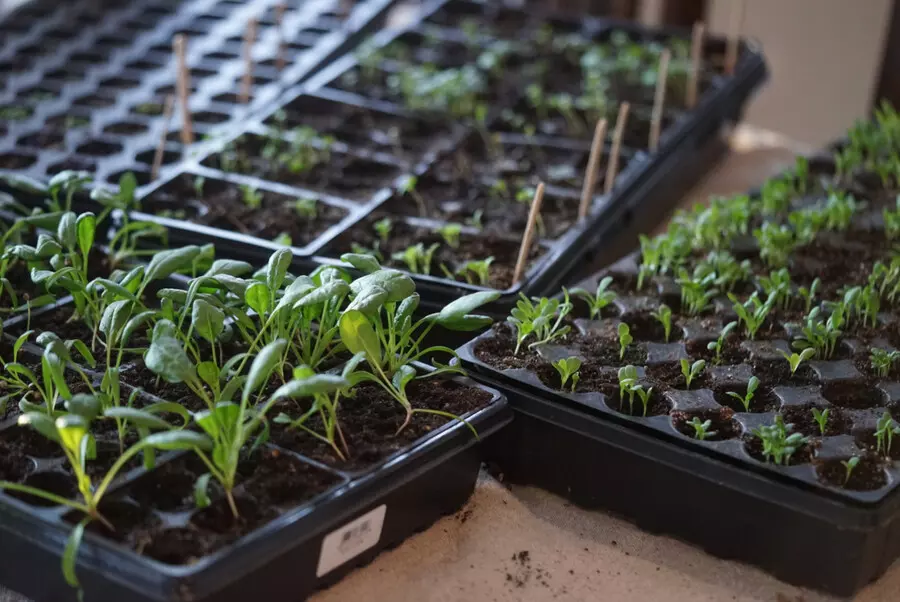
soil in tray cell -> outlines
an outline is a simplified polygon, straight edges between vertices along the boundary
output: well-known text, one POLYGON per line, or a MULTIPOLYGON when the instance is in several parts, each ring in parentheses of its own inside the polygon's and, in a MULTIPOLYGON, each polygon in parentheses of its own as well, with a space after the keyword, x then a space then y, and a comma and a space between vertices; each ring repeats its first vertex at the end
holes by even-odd
POLYGON ((330 150, 331 141, 308 130, 290 133, 299 137, 290 142, 275 136, 245 135, 234 141, 219 153, 206 160, 204 164, 224 171, 252 175, 262 179, 325 193, 359 202, 367 202, 379 190, 392 184, 401 171, 396 167, 330 150))
POLYGON ((249 186, 195 176, 183 175, 154 192, 142 201, 142 210, 159 216, 182 219, 199 224, 301 247, 313 242, 318 236, 346 216, 347 210, 312 198, 300 197, 296 198, 249 186))
MULTIPOLYGON (((345 253, 366 253, 375 255, 384 265, 423 274, 446 278, 449 274, 459 281, 465 281, 502 290, 510 287, 521 241, 487 233, 479 234, 458 233, 448 241, 447 235, 433 228, 421 227, 382 214, 367 218, 342 234, 324 248, 322 255, 338 258, 345 253), (472 263, 481 264, 487 263, 487 269, 481 271, 472 263)), ((539 245, 533 244, 529 257, 530 262, 538 259, 546 250, 539 245)))

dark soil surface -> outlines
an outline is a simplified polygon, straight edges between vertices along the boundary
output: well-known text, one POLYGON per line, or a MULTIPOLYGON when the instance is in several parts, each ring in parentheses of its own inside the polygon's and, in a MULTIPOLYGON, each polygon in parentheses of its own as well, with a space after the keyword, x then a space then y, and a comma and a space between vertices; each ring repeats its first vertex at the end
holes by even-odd
POLYGON ((310 210, 306 199, 298 199, 268 191, 250 189, 246 191, 237 185, 223 181, 205 181, 202 190, 202 195, 198 196, 194 184, 194 179, 189 176, 180 177, 154 193, 142 203, 142 209, 153 214, 185 219, 191 222, 270 240, 286 233, 294 246, 305 246, 313 241, 328 228, 339 222, 349 211, 311 198, 315 208, 310 210), (245 200, 245 194, 252 196, 254 192, 260 196, 258 208, 249 206, 245 200), (301 201, 301 208, 297 209, 297 201, 301 201))

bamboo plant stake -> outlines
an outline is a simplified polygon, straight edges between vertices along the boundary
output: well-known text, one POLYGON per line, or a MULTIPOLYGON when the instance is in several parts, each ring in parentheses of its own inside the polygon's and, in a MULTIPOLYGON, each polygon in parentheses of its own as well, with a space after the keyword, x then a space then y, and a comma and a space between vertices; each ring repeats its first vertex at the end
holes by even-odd
POLYGON ((665 100, 671 54, 670 49, 664 49, 661 54, 658 70, 654 102, 651 119, 648 147, 651 151, 657 150, 659 143, 661 126, 665 104, 665 100))
POLYGON ((605 138, 607 127, 607 121, 605 118, 598 121, 596 126, 588 163, 585 174, 579 210, 579 219, 584 219, 587 215, 591 200, 593 198, 596 187, 596 181, 600 160, 603 154, 605 138))
POLYGON ((187 67, 186 54, 186 39, 184 34, 177 34, 174 39, 173 44, 173 50, 176 57, 177 65, 177 72, 176 85, 182 117, 181 138, 183 145, 193 144, 194 138, 191 113, 189 106, 190 82, 190 75, 187 67))
POLYGON ((732 0, 731 16, 726 49, 725 64, 725 75, 733 75, 738 59, 741 34, 744 19, 745 9, 745 5, 744 0, 732 0))
POLYGON ((175 99, 173 95, 168 95, 165 102, 163 117, 163 124, 158 145, 155 151, 154 158, 151 170, 151 181, 158 179, 164 155, 165 146, 174 106, 175 99))
POLYGON ((276 60, 276 67, 278 71, 282 71, 284 69, 286 62, 286 46, 283 22, 287 7, 286 3, 279 3, 275 8, 275 21, 278 34, 278 44, 276 60))
POLYGON ((245 104, 249 103, 251 98, 253 77, 253 71, 254 65, 252 56, 252 52, 256 37, 257 23, 257 19, 253 18, 248 23, 245 31, 244 42, 244 49, 243 49, 245 68, 241 86, 240 101, 245 104))
POLYGON ((536 224, 540 211, 544 195, 544 183, 540 182, 537 187, 531 206, 529 214, 513 276, 513 285, 517 284, 521 279, 524 273, 530 249, 533 239, 536 224))
POLYGON ((688 83, 686 90, 686 106, 689 110, 697 104, 699 82, 702 69, 703 51, 705 39, 705 25, 702 21, 694 24, 692 35, 691 58, 691 68, 688 83))
POLYGON ((605 191, 607 194, 611 192, 618 172, 618 165, 622 141, 630 109, 629 103, 623 102, 619 108, 612 144, 609 162, 607 168, 605 187, 605 191))

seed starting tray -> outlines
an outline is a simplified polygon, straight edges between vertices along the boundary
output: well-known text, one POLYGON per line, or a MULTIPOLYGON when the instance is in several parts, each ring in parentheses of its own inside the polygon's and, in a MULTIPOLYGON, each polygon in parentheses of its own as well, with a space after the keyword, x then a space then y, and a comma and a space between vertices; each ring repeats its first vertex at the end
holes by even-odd
POLYGON ((175 34, 184 33, 187 39, 186 58, 190 73, 190 107, 196 140, 237 127, 243 120, 356 43, 384 14, 394 0, 373 0, 360 3, 345 17, 339 0, 288 1, 282 24, 285 65, 279 72, 276 61, 281 38, 275 20, 277 0, 151 0, 147 2, 81 0, 63 3, 35 0, 0 20, 0 124, 0 169, 45 180, 63 169, 91 171, 96 181, 116 184, 121 174, 132 170, 141 183, 148 183, 155 152, 165 127, 170 132, 163 157, 164 168, 171 167, 193 151, 180 143, 181 116, 177 100, 171 121, 166 125, 163 115, 166 98, 176 92, 176 66, 171 45, 175 34), (248 21, 258 19, 256 41, 253 47, 254 70, 251 102, 243 104, 238 97, 244 72, 243 39, 248 21))
MULTIPOLYGON (((229 134, 204 143, 167 178, 144 189, 145 209, 162 195, 170 200, 190 196, 189 183, 198 177, 297 199, 313 199, 347 211, 309 235, 290 241, 300 269, 338 262, 342 253, 370 247, 375 238, 371 225, 380 217, 391 217, 401 234, 428 244, 442 241, 437 230, 451 222, 463 222, 452 209, 445 211, 441 203, 484 197, 486 188, 503 179, 499 173, 472 174, 470 190, 451 190, 445 176, 457 153, 467 149, 476 165, 484 155, 485 134, 536 172, 513 174, 522 186, 535 186, 539 178, 548 181, 544 207, 549 230, 533 244, 528 269, 520 284, 510 283, 528 205, 509 203, 496 215, 485 214, 484 231, 463 223, 461 248, 485 248, 481 257, 446 250, 450 269, 460 269, 467 259, 495 258, 495 269, 485 285, 448 279, 434 265, 430 275, 414 274, 425 307, 434 308, 468 292, 492 288, 504 291, 500 299, 484 309, 495 316, 505 315, 520 294, 541 295, 557 289, 619 228, 627 223, 634 213, 690 187, 713 160, 704 150, 717 143, 723 126, 739 120, 743 106, 766 77, 766 65, 757 47, 744 43, 734 77, 727 77, 707 68, 702 79, 706 87, 695 109, 667 111, 659 149, 649 153, 642 132, 628 133, 612 194, 597 194, 586 222, 576 223, 580 187, 590 145, 590 133, 574 138, 553 131, 527 136, 510 130, 502 102, 490 109, 484 133, 444 113, 414 112, 395 99, 368 97, 345 89, 344 82, 360 70, 360 58, 399 39, 413 45, 430 39, 458 45, 463 34, 452 26, 466 15, 484 19, 493 14, 489 5, 465 0, 437 0, 427 5, 402 28, 382 30, 358 52, 337 60, 229 134), (343 170, 323 179, 315 169, 299 179, 281 168, 267 171, 256 165, 236 172, 223 170, 223 156, 238 147, 248 156, 259 156, 264 134, 271 140, 291 140, 287 128, 305 124, 335 138, 330 153, 343 170), (431 209, 421 216, 406 192, 412 177, 416 187, 436 187, 431 209), (518 210, 519 218, 514 227, 491 230, 490 220, 518 210), (563 173, 549 173, 544 166, 548 156, 558 160, 563 173)), ((256 262, 284 244, 270 228, 243 228, 227 215, 213 223, 203 219, 199 224, 143 210, 134 217, 163 223, 170 229, 173 242, 213 241, 220 252, 256 262)), ((593 18, 575 23, 503 9, 520 31, 536 31, 547 24, 600 41, 619 34, 651 43, 688 35, 682 31, 649 31, 633 24, 593 18)), ((711 62, 723 54, 724 40, 709 40, 704 51, 711 62)), ((648 107, 637 101, 632 114, 647 117, 648 107)), ((389 73, 400 68, 388 59, 379 66, 389 73)), ((512 105, 521 104, 521 89, 512 94, 512 105)), ((404 268, 385 253, 390 266, 404 268)), ((264 206, 279 200, 270 195, 264 206)))

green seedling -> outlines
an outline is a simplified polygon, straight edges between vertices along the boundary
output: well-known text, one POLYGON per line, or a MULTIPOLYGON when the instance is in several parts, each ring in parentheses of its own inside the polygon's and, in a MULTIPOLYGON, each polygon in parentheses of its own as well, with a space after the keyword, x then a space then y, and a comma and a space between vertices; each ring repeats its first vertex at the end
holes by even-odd
POLYGON ((635 384, 630 387, 629 392, 630 395, 637 394, 642 405, 642 416, 646 417, 648 412, 649 404, 653 391, 653 388, 645 389, 639 384, 635 384))
POLYGON ((520 298, 507 320, 516 332, 517 343, 514 354, 518 355, 522 345, 528 338, 536 339, 528 347, 533 348, 538 345, 546 344, 565 337, 572 327, 562 324, 573 308, 568 292, 564 290, 564 301, 554 298, 538 298, 531 300, 520 294, 520 298))
POLYGON ((373 228, 378 236, 378 240, 383 244, 387 243, 393 228, 393 222, 388 216, 377 221, 373 224, 373 228))
POLYGON ((664 329, 665 340, 668 344, 670 338, 672 325, 672 310, 666 304, 661 304, 657 311, 652 314, 655 319, 662 325, 664 329))
POLYGON ((883 378, 888 376, 894 364, 900 357, 900 351, 894 350, 890 351, 883 349, 873 347, 870 351, 870 364, 877 375, 883 378))
POLYGON ((578 358, 573 356, 566 358, 562 358, 552 364, 560 376, 561 382, 561 388, 565 388, 568 382, 571 380, 571 392, 575 391, 577 384, 580 379, 580 368, 583 362, 578 358))
POLYGON ((623 360, 627 347, 633 342, 633 338, 630 332, 630 328, 626 323, 622 322, 618 324, 617 330, 620 347, 620 360, 623 360))
POLYGON ((743 324, 746 331, 751 340, 755 339, 757 332, 763 325, 769 313, 774 305, 774 299, 770 296, 764 303, 760 300, 758 295, 755 291, 744 303, 740 303, 736 296, 730 293, 727 295, 733 304, 733 309, 737 315, 739 323, 743 324))
POLYGON ((460 236, 462 229, 462 224, 451 223, 445 225, 438 230, 443 239, 451 248, 456 249, 459 247, 460 241, 460 236))
POLYGON ((715 353, 714 361, 717 365, 721 363, 721 354, 724 348, 725 341, 729 334, 737 327, 738 323, 733 321, 725 325, 721 331, 717 340, 709 342, 707 345, 707 349, 715 353))
POLYGON ((779 349, 779 353, 786 359, 789 364, 791 376, 794 376, 797 370, 803 362, 808 360, 815 355, 815 350, 811 348, 805 348, 800 354, 794 353, 789 353, 779 349))
POLYGON ((293 203, 293 208, 297 215, 304 218, 312 220, 316 219, 318 212, 318 203, 316 199, 308 198, 298 198, 293 203))
POLYGON ((752 430, 755 436, 761 440, 763 448, 762 452, 767 462, 770 461, 777 465, 783 465, 789 463, 792 456, 808 442, 808 438, 799 433, 792 433, 793 424, 785 424, 782 416, 777 414, 773 425, 764 425, 752 430))
POLYGON ((712 422, 708 419, 701 422, 698 417, 694 417, 689 424, 694 428, 694 435, 695 439, 702 441, 710 437, 717 435, 717 431, 711 431, 712 422))
POLYGON ((894 435, 900 434, 900 427, 893 420, 890 413, 885 411, 881 418, 877 421, 875 434, 876 440, 876 451, 886 457, 890 457, 893 440, 894 435))
POLYGON ((798 287, 798 293, 804 301, 805 313, 809 314, 811 310, 813 301, 815 300, 817 292, 821 285, 821 281, 819 278, 815 278, 809 288, 803 287, 798 287))
POLYGON ((852 476, 853 471, 858 465, 861 459, 859 456, 854 456, 846 460, 841 462, 845 469, 845 474, 843 484, 845 487, 848 484, 852 476))
POLYGON ((749 381, 745 395, 741 395, 738 393, 732 391, 728 391, 728 395, 739 401, 744 408, 745 412, 750 412, 750 406, 760 382, 756 376, 752 376, 749 381))
POLYGON ((410 272, 427 275, 431 273, 433 258, 439 246, 437 242, 426 248, 421 242, 395 254, 391 257, 396 261, 401 261, 406 265, 410 272))
POLYGON ((633 414, 633 404, 636 391, 638 376, 636 367, 632 365, 627 365, 619 369, 617 375, 619 386, 619 406, 621 410, 627 394, 628 396, 629 410, 629 414, 633 414))
POLYGON ((607 276, 601 279, 594 294, 584 289, 578 288, 572 290, 571 293, 582 300, 588 305, 589 313, 591 319, 596 319, 600 317, 604 308, 606 308, 616 297, 615 292, 609 289, 613 281, 612 277, 607 276))
POLYGON ((823 410, 813 407, 811 411, 814 420, 817 424, 821 435, 824 436, 826 432, 827 425, 831 412, 828 407, 823 410))
POLYGON ((263 197, 263 193, 259 192, 256 188, 249 185, 240 185, 241 197, 243 203, 250 209, 259 209, 262 205, 263 197))
POLYGON ((694 379, 698 377, 702 373, 706 366, 706 362, 703 360, 698 360, 692 363, 687 359, 681 359, 680 362, 681 372, 684 377, 687 389, 689 390, 694 379))

